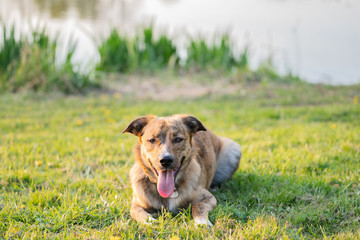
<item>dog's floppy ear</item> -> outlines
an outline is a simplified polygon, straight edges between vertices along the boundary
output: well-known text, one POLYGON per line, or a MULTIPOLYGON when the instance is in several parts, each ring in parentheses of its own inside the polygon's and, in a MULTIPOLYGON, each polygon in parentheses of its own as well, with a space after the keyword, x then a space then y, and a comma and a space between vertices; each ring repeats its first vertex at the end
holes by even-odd
POLYGON ((189 115, 180 115, 181 118, 183 122, 187 127, 192 135, 199 131, 206 131, 206 129, 203 125, 200 120, 193 116, 189 115))
POLYGON ((139 137, 141 135, 142 131, 143 128, 147 125, 149 121, 156 117, 157 116, 150 115, 146 115, 148 116, 145 116, 137 118, 130 123, 126 128, 126 129, 121 132, 123 133, 128 132, 139 137))

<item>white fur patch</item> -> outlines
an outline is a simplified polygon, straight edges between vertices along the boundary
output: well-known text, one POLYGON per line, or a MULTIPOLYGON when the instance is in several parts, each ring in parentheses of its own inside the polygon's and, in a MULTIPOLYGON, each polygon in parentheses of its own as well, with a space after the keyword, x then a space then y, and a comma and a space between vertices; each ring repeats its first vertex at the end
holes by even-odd
POLYGON ((200 225, 206 225, 207 227, 211 227, 214 225, 206 218, 202 219, 195 219, 195 227, 199 226, 200 225))
POLYGON ((167 145, 166 143, 163 148, 164 150, 162 153, 163 156, 171 155, 171 154, 167 145))

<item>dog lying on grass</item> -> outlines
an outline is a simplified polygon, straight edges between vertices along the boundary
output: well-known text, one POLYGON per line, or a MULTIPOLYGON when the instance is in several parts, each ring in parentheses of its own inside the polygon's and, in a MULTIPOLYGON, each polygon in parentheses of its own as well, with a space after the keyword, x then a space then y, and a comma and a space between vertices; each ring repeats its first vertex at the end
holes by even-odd
POLYGON ((217 201, 208 189, 219 185, 225 180, 230 179, 239 166, 241 155, 241 148, 237 143, 227 138, 217 136, 205 128, 197 118, 187 115, 175 115, 168 117, 159 117, 148 115, 133 120, 122 133, 129 132, 138 137, 139 141, 134 150, 136 161, 130 172, 130 176, 133 192, 132 204, 130 214, 137 222, 148 223, 155 220, 150 213, 165 208, 171 211, 176 211, 180 208, 187 208, 191 203, 193 216, 196 225, 202 225, 213 226, 208 219, 208 212, 215 208, 217 201))

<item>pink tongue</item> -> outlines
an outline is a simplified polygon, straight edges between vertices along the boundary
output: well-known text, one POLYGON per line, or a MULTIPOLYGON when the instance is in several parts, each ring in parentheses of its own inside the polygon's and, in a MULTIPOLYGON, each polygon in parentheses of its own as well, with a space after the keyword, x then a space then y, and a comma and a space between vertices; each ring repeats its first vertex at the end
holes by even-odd
POLYGON ((162 171, 159 171, 159 175, 158 179, 157 188, 159 193, 163 198, 167 198, 171 196, 173 194, 174 190, 174 179, 175 171, 173 170, 166 170, 162 171))

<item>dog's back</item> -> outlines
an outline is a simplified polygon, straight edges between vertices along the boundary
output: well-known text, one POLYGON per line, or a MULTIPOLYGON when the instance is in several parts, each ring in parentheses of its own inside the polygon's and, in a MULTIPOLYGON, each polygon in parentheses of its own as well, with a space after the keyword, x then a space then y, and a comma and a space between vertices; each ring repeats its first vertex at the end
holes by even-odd
POLYGON ((199 132, 193 136, 193 151, 197 154, 201 156, 198 158, 205 174, 206 179, 207 179, 205 188, 214 187, 219 185, 223 182, 231 178, 234 173, 239 167, 240 159, 242 154, 240 145, 234 141, 230 139, 223 137, 219 137, 208 130, 204 132, 199 132))

